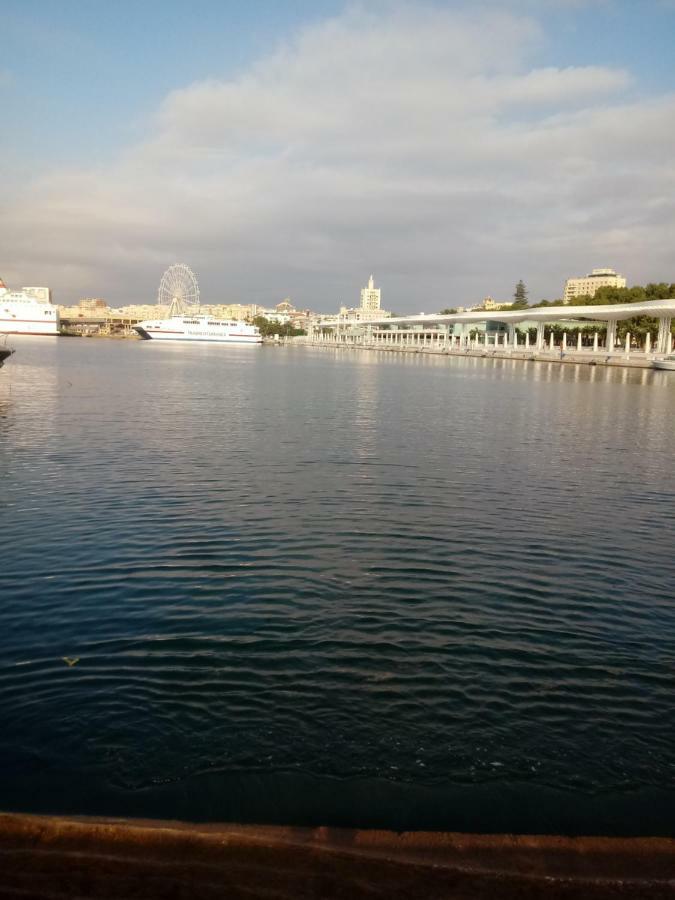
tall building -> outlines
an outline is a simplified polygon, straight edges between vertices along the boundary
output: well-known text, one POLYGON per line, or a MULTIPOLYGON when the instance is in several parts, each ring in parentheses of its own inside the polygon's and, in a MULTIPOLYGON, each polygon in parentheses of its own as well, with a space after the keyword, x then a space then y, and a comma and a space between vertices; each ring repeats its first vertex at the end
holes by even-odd
POLYGON ((359 307, 347 307, 342 304, 336 317, 334 313, 330 316, 342 323, 357 323, 391 317, 391 312, 381 309, 381 290, 374 287, 374 280, 371 274, 367 286, 361 289, 361 302, 359 307))
POLYGON ((567 303, 575 296, 585 295, 594 296, 598 288, 605 286, 624 288, 626 287, 626 280, 623 276, 619 275, 612 269, 606 268, 596 269, 584 277, 567 279, 564 289, 563 298, 563 303, 567 303))
POLYGON ((367 287, 362 288, 361 293, 361 302, 360 306, 361 310, 376 311, 380 310, 381 304, 381 289, 374 288, 374 282, 373 275, 370 275, 369 281, 367 287))

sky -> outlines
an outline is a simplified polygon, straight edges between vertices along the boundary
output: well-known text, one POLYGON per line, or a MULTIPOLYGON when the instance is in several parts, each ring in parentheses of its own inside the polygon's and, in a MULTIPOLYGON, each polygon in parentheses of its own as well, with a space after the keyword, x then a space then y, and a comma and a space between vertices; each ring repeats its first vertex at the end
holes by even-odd
POLYGON ((298 307, 327 311, 359 303, 359 291, 373 272, 385 307, 403 314, 510 297, 518 280, 525 279, 532 301, 560 298, 565 278, 609 265, 626 276, 629 284, 675 280, 675 0, 521 0, 454 2, 259 0, 162 0, 0 0, 0 276, 12 287, 41 284, 52 287, 55 302, 69 304, 85 297, 104 297, 112 306, 154 301, 162 271, 173 262, 187 262, 198 274, 203 302, 273 304, 289 296, 298 307))

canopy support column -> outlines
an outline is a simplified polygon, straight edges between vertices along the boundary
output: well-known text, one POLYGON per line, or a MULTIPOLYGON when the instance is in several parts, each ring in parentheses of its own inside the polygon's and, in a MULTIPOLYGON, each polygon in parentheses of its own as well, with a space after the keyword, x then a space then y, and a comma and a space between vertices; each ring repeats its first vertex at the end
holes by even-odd
POLYGON ((540 351, 544 349, 545 339, 545 323, 537 323, 536 346, 536 350, 540 351))
POLYGON ((666 354, 670 352, 671 347, 670 332, 672 320, 671 317, 659 317, 659 330, 657 339, 656 350, 657 353, 666 354))

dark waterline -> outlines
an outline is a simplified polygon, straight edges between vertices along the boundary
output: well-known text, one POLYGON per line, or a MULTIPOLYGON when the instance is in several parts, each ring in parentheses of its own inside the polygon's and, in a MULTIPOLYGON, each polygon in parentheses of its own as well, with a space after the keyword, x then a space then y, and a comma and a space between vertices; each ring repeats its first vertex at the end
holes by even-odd
POLYGON ((291 348, 245 348, 83 340, 15 339, 16 354, 0 373, 0 809, 211 820, 486 831, 675 834, 675 606, 673 585, 675 378, 665 373, 475 359, 448 359, 291 348))

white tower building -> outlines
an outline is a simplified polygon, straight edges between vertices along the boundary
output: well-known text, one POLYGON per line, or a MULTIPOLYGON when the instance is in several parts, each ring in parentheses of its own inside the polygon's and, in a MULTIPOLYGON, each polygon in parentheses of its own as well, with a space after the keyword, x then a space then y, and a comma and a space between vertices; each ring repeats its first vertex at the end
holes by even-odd
POLYGON ((371 273, 367 287, 362 288, 361 293, 361 310, 376 311, 381 309, 381 289, 375 288, 373 276, 371 273))

